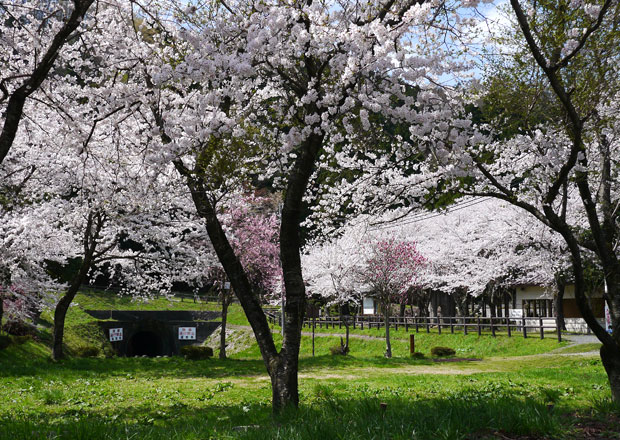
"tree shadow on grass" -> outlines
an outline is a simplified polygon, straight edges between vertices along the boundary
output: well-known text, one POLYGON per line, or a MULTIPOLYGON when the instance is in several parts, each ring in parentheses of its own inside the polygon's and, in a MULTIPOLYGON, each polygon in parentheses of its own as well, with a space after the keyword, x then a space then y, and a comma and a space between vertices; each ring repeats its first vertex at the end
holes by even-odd
POLYGON ((35 376, 43 378, 52 378, 59 377, 69 380, 84 377, 86 372, 90 375, 110 376, 143 375, 154 378, 161 377, 173 377, 182 378, 197 377, 212 378, 234 376, 260 376, 266 374, 264 363, 260 360, 247 359, 243 360, 227 360, 211 359, 195 361, 187 360, 181 357, 155 358, 132 358, 118 357, 105 359, 101 358, 73 358, 55 362, 48 358, 32 358, 32 353, 27 351, 23 353, 14 351, 10 357, 0 357, 0 377, 14 377, 35 376))

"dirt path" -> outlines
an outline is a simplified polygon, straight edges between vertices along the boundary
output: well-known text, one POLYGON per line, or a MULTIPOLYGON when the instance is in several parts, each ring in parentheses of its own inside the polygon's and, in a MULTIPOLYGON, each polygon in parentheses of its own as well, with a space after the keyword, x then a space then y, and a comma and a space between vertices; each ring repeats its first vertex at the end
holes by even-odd
MULTIPOLYGON (((351 339, 376 340, 385 340, 385 337, 380 337, 364 335, 354 334, 350 334, 349 337, 351 339)), ((315 332, 315 338, 322 337, 345 337, 345 333, 319 333, 315 332)), ((227 327, 230 328, 252 330, 250 326, 236 325, 232 325, 228 324, 227 327)), ((302 331, 302 336, 312 336, 312 332, 302 331)), ((272 330, 273 333, 279 333, 281 330, 272 330)))

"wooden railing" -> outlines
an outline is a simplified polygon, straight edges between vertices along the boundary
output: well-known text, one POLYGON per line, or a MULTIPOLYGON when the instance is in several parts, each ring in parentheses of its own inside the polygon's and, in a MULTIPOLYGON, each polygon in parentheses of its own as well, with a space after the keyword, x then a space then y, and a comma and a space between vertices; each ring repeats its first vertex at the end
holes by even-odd
MULTIPOLYGON (((555 332, 559 343, 562 339, 562 333, 557 324, 557 317, 527 317, 521 318, 499 317, 397 317, 389 318, 390 326, 396 330, 400 328, 406 331, 425 332, 430 333, 431 329, 439 333, 448 332, 452 334, 460 332, 466 335, 472 333, 480 335, 484 332, 490 331, 493 336, 500 331, 506 332, 510 338, 516 333, 526 338, 534 335, 544 339, 546 330, 555 332)), ((359 315, 346 317, 325 317, 304 319, 303 327, 313 328, 342 328, 348 325, 353 329, 368 329, 385 327, 385 322, 383 317, 379 315, 359 315)), ((275 324, 280 324, 281 317, 280 313, 268 313, 268 319, 275 324)))

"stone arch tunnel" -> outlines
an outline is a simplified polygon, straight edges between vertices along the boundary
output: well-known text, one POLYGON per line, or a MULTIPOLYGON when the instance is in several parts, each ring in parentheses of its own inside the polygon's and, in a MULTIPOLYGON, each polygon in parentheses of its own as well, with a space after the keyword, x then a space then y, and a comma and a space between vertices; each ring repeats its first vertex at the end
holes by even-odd
POLYGON ((220 313, 211 311, 133 311, 111 310, 86 310, 88 314, 100 320, 99 324, 117 354, 121 356, 146 356, 150 357, 178 355, 182 346, 201 344, 220 326, 220 313), (189 337, 187 332, 189 328, 189 337))

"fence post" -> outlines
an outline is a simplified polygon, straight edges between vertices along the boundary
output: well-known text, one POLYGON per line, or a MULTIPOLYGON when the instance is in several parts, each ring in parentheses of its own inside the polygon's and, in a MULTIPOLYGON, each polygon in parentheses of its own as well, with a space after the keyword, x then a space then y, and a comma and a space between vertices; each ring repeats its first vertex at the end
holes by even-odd
POLYGON ((405 329, 408 334, 409 326, 409 321, 407 317, 405 317, 405 329))
POLYGON ((398 331, 398 325, 399 317, 396 317, 395 322, 395 331, 398 331))
POLYGON ((450 319, 450 326, 451 334, 454 334, 454 318, 452 317, 448 318, 450 319))
POLYGON ((481 324, 480 320, 481 322, 479 315, 477 318, 477 326, 478 336, 481 336, 481 324))
POLYGON ((466 335, 468 334, 467 323, 467 319, 465 316, 461 319, 463 319, 463 325, 464 335, 466 335))
MULTIPOLYGON (((315 334, 316 320, 316 316, 313 315, 312 320, 312 355, 314 358, 315 354, 315 334)), ((310 322, 308 320, 308 326, 310 326, 310 322)))
POLYGON ((490 317, 490 321, 491 325, 492 336, 495 337, 496 335, 495 327, 494 322, 494 318, 492 317, 490 317))
POLYGON ((539 318, 540 334, 540 338, 541 340, 544 339, 544 332, 543 321, 542 317, 539 318))
POLYGON ((356 329, 356 315, 353 315, 353 329, 356 329))
POLYGON ((414 320, 415 330, 417 334, 419 330, 418 327, 418 323, 417 316, 414 316, 414 320))
POLYGON ((430 321, 429 323, 430 317, 425 317, 424 320, 425 320, 427 333, 430 333, 430 321))
POLYGON ((556 319, 556 325, 558 342, 562 342, 562 330, 560 325, 559 324, 559 320, 557 316, 556 319))
POLYGON ((510 320, 507 316, 506 318, 507 328, 508 337, 511 337, 511 325, 510 320))
POLYGON ((412 356, 415 351, 415 336, 414 334, 410 334, 410 356, 411 354, 412 356))
POLYGON ((527 338, 527 330, 525 317, 522 317, 522 325, 523 337, 526 338, 527 338))

